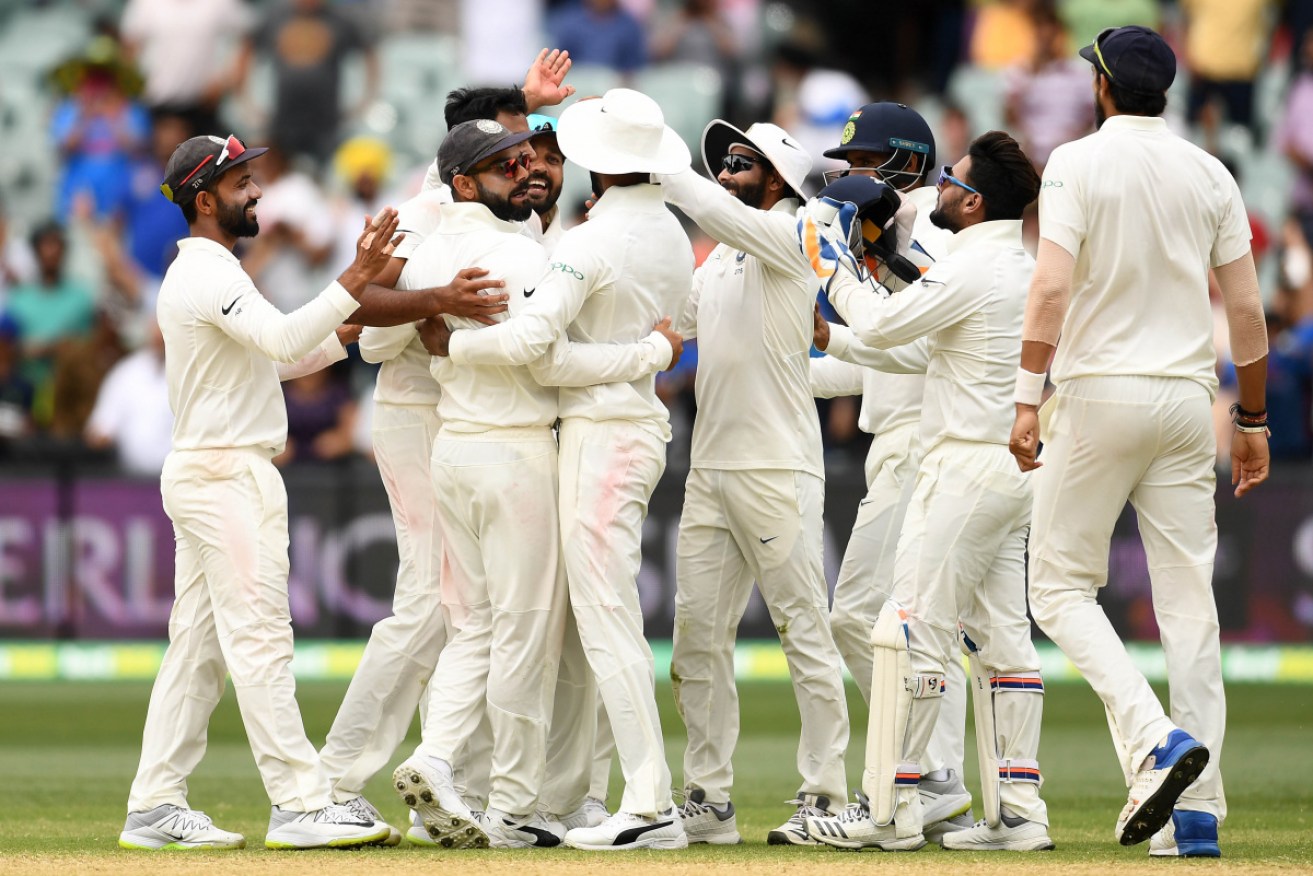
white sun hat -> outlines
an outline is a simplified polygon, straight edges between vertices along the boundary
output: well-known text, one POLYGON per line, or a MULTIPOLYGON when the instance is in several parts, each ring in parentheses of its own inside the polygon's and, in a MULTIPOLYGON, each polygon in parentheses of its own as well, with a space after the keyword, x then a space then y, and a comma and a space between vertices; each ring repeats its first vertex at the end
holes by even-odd
POLYGON ((566 158, 590 171, 607 174, 641 172, 665 174, 676 173, 691 166, 691 156, 688 147, 672 129, 665 125, 664 116, 658 104, 646 95, 630 89, 618 88, 607 91, 600 99, 580 100, 569 107, 561 114, 557 136, 558 146, 566 158))
POLYGON ((770 123, 755 123, 744 132, 721 119, 711 121, 704 131, 701 144, 704 162, 713 179, 720 173, 723 159, 733 145, 742 144, 758 152, 769 161, 784 181, 802 201, 808 198, 805 181, 812 168, 812 159, 805 149, 781 127, 770 123))

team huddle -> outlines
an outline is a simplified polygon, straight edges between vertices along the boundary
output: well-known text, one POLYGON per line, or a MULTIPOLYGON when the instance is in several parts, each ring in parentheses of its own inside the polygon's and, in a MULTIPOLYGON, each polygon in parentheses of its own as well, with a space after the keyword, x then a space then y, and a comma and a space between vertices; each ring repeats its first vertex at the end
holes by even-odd
POLYGON ((271 306, 240 268, 232 246, 257 232, 258 186, 247 163, 263 152, 234 138, 196 137, 177 147, 161 188, 191 226, 158 297, 175 438, 160 487, 177 535, 176 598, 120 844, 127 848, 242 848, 246 841, 188 806, 187 778, 204 754, 207 722, 229 674, 272 809, 265 846, 290 849, 399 844, 403 837, 362 794, 368 781, 393 763, 417 708, 423 739, 392 771, 393 787, 411 812, 407 841, 439 848, 671 849, 742 842, 731 794, 739 718, 733 641, 755 581, 779 633, 801 717, 796 798, 767 843, 889 850, 1052 850, 1038 758, 1044 686, 1030 631, 1031 615, 1101 695, 1130 795, 1114 831, 1124 846, 1150 840, 1150 855, 1216 856, 1225 806, 1219 768, 1225 716, 1212 568, 1215 545, 1211 270, 1225 302, 1240 388, 1231 455, 1238 496, 1266 478, 1265 329, 1241 195, 1222 164, 1168 131, 1161 117, 1176 58, 1156 32, 1129 26, 1103 32, 1080 54, 1093 65, 1100 131, 1055 150, 1042 179, 1014 139, 998 130, 978 137, 957 164, 938 166, 931 128, 914 109, 884 101, 857 108, 829 156, 849 165, 810 193, 811 157, 778 125, 711 122, 700 143, 707 179, 651 98, 626 88, 572 103, 554 120, 534 111, 571 96, 564 53, 541 54, 522 89, 457 89, 446 102, 448 130, 418 197, 365 221, 354 262, 313 301, 289 315, 271 306), (309 743, 293 693, 286 492, 271 461, 287 439, 279 382, 337 361, 357 335, 363 358, 379 364, 372 439, 395 522, 400 560, 392 616, 376 625, 322 750, 309 743), (672 690, 688 735, 678 796, 668 767, 636 582, 648 501, 664 472, 670 421, 654 382, 697 338, 696 417, 677 548, 672 690), (1128 499, 1139 514, 1172 688, 1169 717, 1098 606, 1113 525, 1128 499), (872 435, 862 499, 830 605, 821 559, 825 468, 815 398, 861 395, 860 427, 872 435), (845 664, 870 707, 861 791, 847 803, 845 664), (589 173, 594 199, 585 222, 564 230, 557 209, 566 158, 589 173), (968 689, 982 784, 976 799, 962 781, 968 689), (719 243, 699 268, 672 205, 719 243), (1039 256, 1022 247, 1022 214, 1039 198, 1039 256), (613 813, 606 802, 613 753, 625 784, 613 813), (844 323, 820 316, 821 292, 844 323), (1040 410, 1049 365, 1056 393, 1040 410))

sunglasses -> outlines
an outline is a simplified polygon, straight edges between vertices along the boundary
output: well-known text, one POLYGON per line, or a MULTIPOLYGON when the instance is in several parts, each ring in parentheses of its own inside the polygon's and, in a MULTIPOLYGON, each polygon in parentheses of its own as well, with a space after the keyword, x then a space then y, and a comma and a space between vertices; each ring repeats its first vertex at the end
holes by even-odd
POLYGON ((943 165, 940 169, 937 185, 937 187, 942 189, 945 184, 951 184, 962 188, 971 193, 983 196, 979 191, 951 174, 952 165, 943 165))
POLYGON ((493 170, 499 171, 506 179, 511 180, 515 178, 518 168, 528 169, 531 163, 531 156, 527 152, 489 165, 483 168, 470 171, 467 175, 474 175, 493 170))
POLYGON ((722 167, 732 175, 750 170, 757 165, 763 162, 763 159, 737 154, 728 154, 721 160, 722 167))
MULTIPOLYGON (((176 189, 180 190, 196 177, 199 172, 208 165, 211 160, 215 160, 214 172, 218 172, 223 165, 240 157, 247 150, 239 139, 230 134, 216 160, 213 155, 207 155, 178 185, 176 189)), ((161 192, 171 201, 175 200, 175 189, 166 183, 160 186, 161 192)), ((197 186, 201 185, 198 180, 197 186)))

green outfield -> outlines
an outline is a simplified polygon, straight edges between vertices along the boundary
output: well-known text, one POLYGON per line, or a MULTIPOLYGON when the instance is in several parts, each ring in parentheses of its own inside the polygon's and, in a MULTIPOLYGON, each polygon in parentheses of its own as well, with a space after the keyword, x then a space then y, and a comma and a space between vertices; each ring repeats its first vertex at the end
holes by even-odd
MULTIPOLYGON (((1048 689, 1041 760, 1057 852, 1026 855, 954 855, 930 848, 914 854, 847 853, 765 846, 765 833, 786 818, 797 778, 793 768, 798 719, 789 685, 777 682, 742 683, 743 733, 736 759, 735 800, 746 845, 739 847, 695 847, 686 852, 605 856, 576 852, 436 852, 407 847, 335 853, 274 853, 261 848, 268 809, 230 690, 211 723, 209 754, 191 782, 191 802, 226 828, 246 833, 251 847, 241 852, 150 855, 120 851, 115 844, 137 755, 150 686, 139 682, 105 683, 7 683, 0 686, 0 773, 8 804, 0 818, 0 873, 155 873, 159 872, 315 874, 397 872, 450 865, 492 872, 543 873, 617 871, 805 873, 820 865, 840 872, 892 869, 935 872, 951 865, 955 872, 1125 872, 1178 867, 1225 868, 1227 872, 1313 871, 1313 687, 1252 684, 1231 686, 1229 733, 1224 763, 1231 814, 1222 831, 1223 862, 1147 860, 1146 845, 1124 850, 1112 838, 1113 822, 1125 798, 1101 708, 1084 684, 1053 685, 1048 689)), ((322 741, 346 685, 339 683, 301 683, 298 693, 311 739, 322 741)), ((667 685, 659 690, 671 763, 677 778, 684 737, 667 685)), ((850 687, 850 707, 857 732, 849 749, 848 773, 853 787, 860 780, 865 707, 850 687)), ((406 812, 382 776, 370 787, 370 796, 388 817, 402 823, 406 812)), ((969 753, 969 783, 975 783, 974 756, 969 753)))

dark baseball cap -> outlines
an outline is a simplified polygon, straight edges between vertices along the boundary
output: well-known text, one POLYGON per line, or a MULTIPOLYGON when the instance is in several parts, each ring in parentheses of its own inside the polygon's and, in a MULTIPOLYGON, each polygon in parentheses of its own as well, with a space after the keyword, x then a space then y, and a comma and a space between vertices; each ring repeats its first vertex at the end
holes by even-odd
POLYGON ((205 186, 231 168, 265 154, 267 147, 248 148, 231 133, 226 139, 209 135, 192 137, 178 146, 170 157, 160 189, 166 198, 179 205, 190 203, 205 186))
POLYGON ((464 122, 455 126, 447 133, 440 146, 437 157, 439 173, 443 182, 450 185, 454 176, 466 173, 487 157, 536 136, 541 132, 532 130, 516 133, 511 132, 498 122, 488 119, 478 119, 464 122))
POLYGON ((1104 29, 1090 45, 1079 50, 1080 56, 1092 64, 1112 82, 1130 91, 1143 94, 1160 94, 1166 92, 1174 80, 1177 68, 1177 57, 1162 36, 1147 27, 1135 25, 1104 29))

